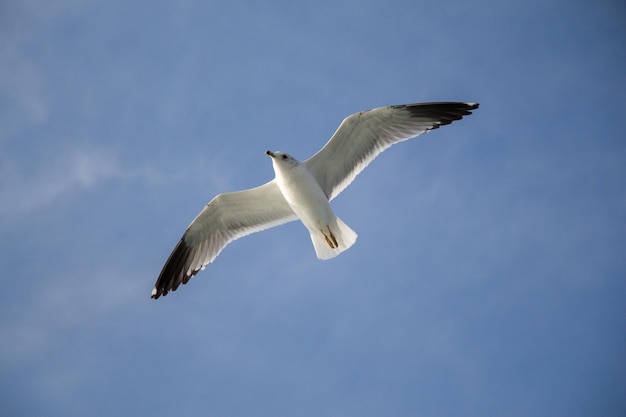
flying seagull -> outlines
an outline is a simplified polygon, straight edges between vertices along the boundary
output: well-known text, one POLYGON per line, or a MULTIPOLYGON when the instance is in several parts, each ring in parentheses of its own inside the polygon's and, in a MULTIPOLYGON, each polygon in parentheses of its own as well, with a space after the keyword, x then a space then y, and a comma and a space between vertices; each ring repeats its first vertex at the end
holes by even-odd
POLYGON ((343 191, 372 160, 388 147, 462 118, 478 107, 478 103, 452 102, 436 102, 388 106, 360 112, 345 118, 327 144, 313 156, 302 163, 286 153, 267 151, 267 155, 271 158, 275 175, 274 179, 256 188, 217 195, 203 209, 191 223, 167 260, 152 290, 151 297, 156 299, 170 291, 174 291, 215 259, 227 244, 243 236, 292 221, 300 219, 309 232, 317 257, 321 259, 328 259, 336 256, 354 244, 358 235, 334 214, 329 202, 343 191))

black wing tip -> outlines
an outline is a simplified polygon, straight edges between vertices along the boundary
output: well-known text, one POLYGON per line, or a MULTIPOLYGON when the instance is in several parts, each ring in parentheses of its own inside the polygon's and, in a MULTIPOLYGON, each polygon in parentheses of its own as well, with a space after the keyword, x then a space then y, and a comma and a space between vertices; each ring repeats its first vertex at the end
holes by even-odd
POLYGON ((463 115, 471 114, 471 111, 476 109, 479 107, 479 103, 473 102, 426 102, 424 103, 418 103, 395 106, 391 107, 401 108, 405 108, 412 113, 423 115, 424 113, 433 112, 441 112, 460 113, 463 115))
POLYGON ((191 253, 191 247, 185 242, 183 237, 175 247, 162 269, 151 293, 151 299, 157 299, 161 296, 166 296, 171 291, 175 291, 182 284, 186 284, 191 277, 195 275, 198 271, 193 271, 189 276, 186 272, 188 268, 187 264, 191 253))
POLYGON ((441 102, 425 102, 406 104, 395 105, 390 107, 399 108, 405 107, 410 108, 419 108, 434 107, 443 108, 447 107, 452 108, 463 108, 474 109, 479 107, 479 103, 475 102, 451 102, 443 101, 441 102))
POLYGON ((454 121, 462 119, 464 116, 471 115, 473 110, 477 109, 479 107, 479 103, 473 102, 429 102, 427 103, 419 103, 395 106, 395 108, 404 108, 410 112, 412 116, 419 117, 425 117, 432 118, 434 122, 432 127, 429 130, 437 129, 441 126, 450 124, 454 121))
POLYGON ((169 290, 164 288, 158 288, 155 284, 155 286, 152 291, 151 295, 151 299, 157 299, 161 297, 162 296, 167 296, 167 295, 170 290, 172 291, 176 291, 177 290, 173 288, 169 290))

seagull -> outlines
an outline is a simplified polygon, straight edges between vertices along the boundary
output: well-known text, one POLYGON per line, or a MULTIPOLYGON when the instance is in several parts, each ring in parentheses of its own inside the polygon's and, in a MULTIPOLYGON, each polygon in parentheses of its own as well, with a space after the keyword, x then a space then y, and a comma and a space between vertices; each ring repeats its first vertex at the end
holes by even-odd
POLYGON ((470 102, 431 102, 388 106, 356 113, 345 118, 331 138, 321 150, 302 163, 287 153, 266 151, 272 162, 275 178, 263 185, 248 190, 219 194, 206 205, 188 227, 164 265, 152 291, 151 298, 156 299, 174 291, 214 260, 228 243, 244 236, 299 219, 309 232, 318 259, 330 259, 348 249, 356 242, 357 234, 335 215, 329 203, 345 189, 365 167, 383 151, 393 145, 461 119, 480 105, 470 102))

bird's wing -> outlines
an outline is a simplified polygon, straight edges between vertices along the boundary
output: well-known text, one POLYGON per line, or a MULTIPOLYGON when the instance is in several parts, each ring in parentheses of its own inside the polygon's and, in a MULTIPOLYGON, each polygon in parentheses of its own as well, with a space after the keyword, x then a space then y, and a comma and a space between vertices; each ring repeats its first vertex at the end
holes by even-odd
POLYGON ((155 299, 177 289, 180 284, 186 284, 191 277, 211 263, 228 243, 246 235, 295 220, 297 217, 287 203, 274 180, 263 185, 243 191, 220 194, 210 201, 192 222, 174 249, 164 266, 156 282, 151 295, 155 299))
POLYGON ((406 140, 460 119, 478 107, 478 103, 448 102, 422 103, 383 107, 354 114, 345 119, 325 146, 305 162, 307 167, 317 180, 330 201, 344 190, 365 167, 379 154, 392 145, 406 140))

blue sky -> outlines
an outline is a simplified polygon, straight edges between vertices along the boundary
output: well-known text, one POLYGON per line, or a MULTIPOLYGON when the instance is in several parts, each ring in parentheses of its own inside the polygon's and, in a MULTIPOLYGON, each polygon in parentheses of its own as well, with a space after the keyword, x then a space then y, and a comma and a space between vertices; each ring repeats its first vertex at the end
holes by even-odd
POLYGON ((0 5, 0 415, 25 416, 411 416, 624 416, 626 399, 626 117, 626 9, 620 1, 448 1, 438 2, 340 1, 296 2, 23 0, 0 5), (444 100, 481 102, 473 116, 386 151, 332 204, 337 214, 360 235, 356 245, 332 261, 318 261, 303 225, 294 223, 244 238, 227 247, 213 264, 176 292, 154 302, 148 296, 161 267, 189 222, 215 194, 256 186, 274 177, 265 149, 282 150, 304 160, 324 144, 345 116, 364 109, 393 104, 444 100))

